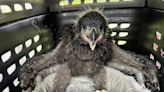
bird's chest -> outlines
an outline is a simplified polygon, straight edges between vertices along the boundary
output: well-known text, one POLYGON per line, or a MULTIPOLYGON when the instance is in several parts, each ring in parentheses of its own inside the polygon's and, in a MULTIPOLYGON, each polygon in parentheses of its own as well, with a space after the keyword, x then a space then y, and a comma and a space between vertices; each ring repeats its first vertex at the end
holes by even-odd
POLYGON ((67 59, 66 59, 68 63, 68 65, 71 71, 71 73, 73 76, 86 75, 90 75, 88 76, 92 75, 91 76, 97 73, 98 71, 99 73, 99 71, 104 64, 104 60, 103 62, 102 57, 103 56, 101 52, 96 50, 95 51, 91 51, 88 47, 85 46, 81 47, 82 46, 75 48, 74 46, 74 49, 69 51, 66 56, 67 56, 67 59))
POLYGON ((90 59, 92 60, 86 60, 80 59, 77 57, 73 57, 75 58, 70 59, 68 63, 68 65, 71 71, 72 76, 86 75, 91 76, 92 76, 98 72, 102 66, 103 65, 101 61, 99 60, 94 60, 90 59))
POLYGON ((97 50, 93 51, 92 51, 86 47, 81 47, 83 48, 74 49, 73 54, 72 52, 73 57, 80 61, 95 61, 102 57, 103 56, 101 52, 97 50))

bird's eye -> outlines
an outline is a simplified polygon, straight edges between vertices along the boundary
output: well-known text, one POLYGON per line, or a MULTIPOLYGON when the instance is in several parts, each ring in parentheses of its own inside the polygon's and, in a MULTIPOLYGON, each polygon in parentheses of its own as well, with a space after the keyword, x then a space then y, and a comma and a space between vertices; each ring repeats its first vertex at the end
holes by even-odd
POLYGON ((101 29, 99 30, 103 30, 104 28, 104 26, 102 24, 99 28, 101 29))

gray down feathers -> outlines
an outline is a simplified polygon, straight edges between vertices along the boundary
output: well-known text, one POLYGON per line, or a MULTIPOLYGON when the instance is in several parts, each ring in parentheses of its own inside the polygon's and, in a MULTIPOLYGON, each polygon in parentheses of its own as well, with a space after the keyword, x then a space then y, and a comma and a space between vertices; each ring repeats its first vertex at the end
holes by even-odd
MULTIPOLYGON (((121 49, 116 45, 112 41, 107 29, 108 29, 106 24, 106 28, 104 36, 101 42, 94 51, 91 51, 89 47, 83 43, 81 39, 79 39, 79 33, 78 25, 72 26, 71 25, 64 28, 61 33, 59 39, 60 41, 58 45, 55 49, 48 53, 40 56, 35 57, 27 62, 21 69, 19 75, 19 81, 20 79, 22 89, 26 92, 83 92, 93 92, 97 90, 105 89, 110 92, 114 92, 115 88, 111 89, 112 86, 107 86, 111 81, 109 72, 113 69, 121 72, 125 75, 132 76, 140 86, 145 87, 149 89, 153 92, 156 92, 159 88, 157 76, 157 70, 155 66, 151 63, 149 63, 150 61, 144 57, 130 52, 127 52, 121 49), (113 68, 108 71, 105 67, 113 68)), ((136 91, 130 91, 133 92, 138 92, 136 91)), ((123 92, 122 90, 118 92, 123 92)), ((146 90, 142 92, 147 92, 146 90)))

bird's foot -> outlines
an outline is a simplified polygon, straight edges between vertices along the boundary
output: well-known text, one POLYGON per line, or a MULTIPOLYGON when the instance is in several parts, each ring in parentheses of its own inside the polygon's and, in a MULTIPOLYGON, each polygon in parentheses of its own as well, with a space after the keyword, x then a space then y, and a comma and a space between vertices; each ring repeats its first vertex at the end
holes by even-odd
POLYGON ((147 76, 146 74, 145 78, 148 78, 146 80, 148 81, 145 81, 145 85, 147 88, 152 90, 152 92, 159 92, 160 88, 159 86, 159 82, 157 76, 154 72, 150 70, 151 71, 147 71, 149 72, 147 76))
POLYGON ((20 84, 21 88, 25 90, 29 90, 25 92, 29 92, 34 89, 35 85, 35 73, 33 72, 31 73, 23 73, 19 76, 20 84))
POLYGON ((152 82, 148 81, 150 82, 147 81, 145 84, 148 89, 151 89, 152 92, 159 92, 160 90, 159 84, 157 83, 152 82))

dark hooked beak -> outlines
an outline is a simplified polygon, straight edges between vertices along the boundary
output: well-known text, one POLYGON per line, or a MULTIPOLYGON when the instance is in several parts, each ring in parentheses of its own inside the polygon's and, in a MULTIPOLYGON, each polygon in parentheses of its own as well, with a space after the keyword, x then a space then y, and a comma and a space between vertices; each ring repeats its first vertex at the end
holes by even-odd
POLYGON ((96 38, 96 31, 97 31, 95 27, 93 27, 91 28, 91 32, 90 36, 91 42, 89 42, 89 45, 92 51, 94 51, 97 43, 96 38))
POLYGON ((96 41, 96 30, 93 26, 91 29, 91 39, 93 43, 96 41))
POLYGON ((98 42, 100 42, 103 38, 103 33, 100 34, 95 27, 90 27, 92 28, 88 27, 87 28, 85 31, 83 28, 81 32, 83 33, 81 35, 82 39, 88 43, 91 50, 94 51, 98 42))

